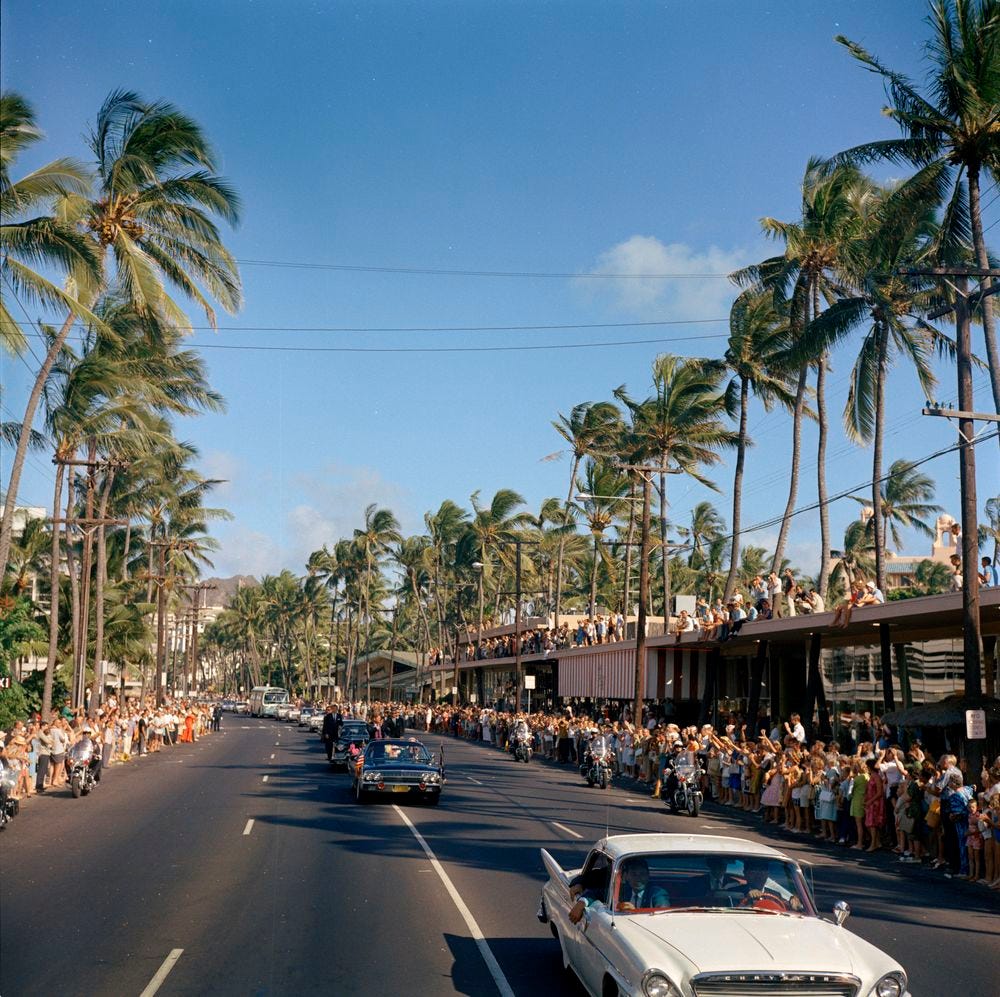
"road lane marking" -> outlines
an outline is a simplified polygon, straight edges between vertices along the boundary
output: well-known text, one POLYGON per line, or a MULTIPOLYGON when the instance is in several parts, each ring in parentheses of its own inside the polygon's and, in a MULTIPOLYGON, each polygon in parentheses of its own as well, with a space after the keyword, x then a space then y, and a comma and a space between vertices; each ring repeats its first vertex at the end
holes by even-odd
POLYGON ((394 810, 411 831, 429 859, 432 867, 437 873, 466 924, 502 997, 514 997, 514 993, 471 912, 454 886, 448 875, 423 836, 409 818, 398 805, 393 805, 394 810))
POLYGON ((266 775, 264 775, 262 779, 262 782, 267 783, 269 777, 266 775))
POLYGON ((275 758, 275 754, 273 752, 270 756, 270 760, 272 760, 275 758))
POLYGON ((467 776, 468 779, 474 783, 481 786, 483 785, 483 783, 476 779, 470 776, 467 776))
POLYGON ((554 826, 569 834, 578 839, 580 839, 584 836, 580 834, 560 823, 556 821, 550 821, 554 826))
POLYGON ((139 996, 141 997, 152 997, 158 990, 184 951, 181 947, 171 950, 171 951, 149 983, 139 996))
POLYGON ((243 835, 246 836, 250 834, 254 823, 254 819, 248 819, 243 831, 243 835))

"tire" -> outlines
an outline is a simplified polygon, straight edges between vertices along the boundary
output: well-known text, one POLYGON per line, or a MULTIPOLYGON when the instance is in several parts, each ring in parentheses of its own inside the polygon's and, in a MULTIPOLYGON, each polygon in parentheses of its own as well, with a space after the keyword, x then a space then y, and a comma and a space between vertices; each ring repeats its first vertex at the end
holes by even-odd
POLYGON ((688 812, 691 817, 698 817, 700 812, 700 802, 697 797, 692 795, 688 807, 688 812))
POLYGON ((594 780, 592 775, 588 773, 587 778, 587 782, 589 786, 593 787, 594 785, 594 780))
POLYGON ((82 794, 82 784, 80 775, 76 775, 72 778, 71 785, 71 791, 74 798, 79 798, 82 794))
POLYGON ((600 776, 600 787, 603 791, 608 788, 608 779, 607 772, 602 769, 600 776))

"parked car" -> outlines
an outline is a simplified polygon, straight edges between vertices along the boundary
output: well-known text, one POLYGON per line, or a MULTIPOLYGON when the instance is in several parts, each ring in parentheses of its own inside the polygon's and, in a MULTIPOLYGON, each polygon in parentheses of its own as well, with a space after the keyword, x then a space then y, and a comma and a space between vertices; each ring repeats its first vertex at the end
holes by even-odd
POLYGON ((370 739, 370 732, 366 722, 359 720, 345 720, 340 729, 331 757, 331 762, 334 767, 346 768, 351 754, 350 748, 353 743, 359 754, 363 752, 370 739))
POLYGON ((361 764, 355 770, 352 777, 356 801, 365 803, 377 796, 386 795, 399 799, 403 797, 418 798, 432 805, 439 803, 443 779, 443 769, 440 763, 424 744, 415 739, 373 739, 366 747, 361 764))
POLYGON ((707 997, 711 995, 794 995, 823 993, 824 997, 908 997, 906 972, 893 958, 841 926, 850 912, 847 903, 836 903, 830 921, 819 916, 810 888, 797 862, 773 848, 736 838, 665 834, 625 834, 598 840, 580 869, 564 870, 544 848, 540 854, 549 877, 543 888, 537 915, 559 941, 564 965, 573 969, 588 992, 598 997, 611 993, 641 997, 707 997))

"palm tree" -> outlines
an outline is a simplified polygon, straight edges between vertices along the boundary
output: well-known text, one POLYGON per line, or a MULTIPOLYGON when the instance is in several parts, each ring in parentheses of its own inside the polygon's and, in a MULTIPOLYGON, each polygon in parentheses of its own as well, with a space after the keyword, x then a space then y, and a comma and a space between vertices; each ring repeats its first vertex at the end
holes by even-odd
POLYGON ((915 581, 917 586, 923 593, 928 595, 939 594, 949 591, 951 583, 951 572, 946 564, 925 559, 917 565, 915 573, 915 581))
POLYGON ((0 346, 12 353, 21 353, 25 348, 25 338, 19 324, 9 312, 8 288, 21 305, 39 304, 67 309, 78 317, 91 322, 95 317, 75 297, 34 268, 40 264, 43 269, 54 269, 83 281, 99 282, 101 273, 100 257, 95 245, 78 230, 53 214, 45 214, 46 208, 54 198, 85 194, 90 190, 91 176, 85 166, 67 158, 57 159, 14 181, 9 173, 15 161, 31 144, 42 138, 31 106, 18 93, 0 93, 0 273, 3 283, 0 293, 0 346))
MULTIPOLYGON (((390 552, 392 545, 401 543, 398 521, 389 509, 381 509, 374 503, 366 507, 364 515, 364 524, 362 528, 354 530, 354 541, 359 546, 365 561, 364 594, 365 642, 365 653, 368 654, 370 649, 370 632, 374 611, 372 598, 375 587, 374 575, 382 557, 390 552)), ((367 673, 370 683, 370 663, 366 662, 367 673)), ((359 620, 361 617, 361 610, 359 606, 359 620)))
POLYGON ((590 458, 584 466, 584 475, 577 483, 577 489, 581 494, 577 502, 582 511, 593 539, 593 552, 590 583, 589 614, 591 619, 596 619, 597 576, 599 566, 603 564, 610 572, 613 568, 613 559, 602 541, 605 532, 626 509, 629 486, 628 477, 615 469, 590 458))
MULTIPOLYGON (((209 298, 214 298, 226 311, 235 312, 241 304, 241 287, 236 263, 222 242, 213 214, 234 224, 238 219, 239 198, 227 182, 215 174, 216 156, 198 124, 168 103, 146 103, 134 93, 114 90, 102 105, 88 143, 95 159, 96 191, 93 200, 71 190, 51 192, 59 196, 58 215, 90 235, 95 259, 113 261, 113 280, 123 298, 143 319, 162 318, 168 325, 181 326, 188 322, 180 308, 166 292, 166 283, 203 308, 211 325, 216 319, 209 298)), ((68 315, 48 348, 27 403, 21 435, 12 465, 0 536, 0 578, 9 552, 13 508, 28 444, 27 439, 44 386, 80 311, 66 300, 68 315)), ((82 285, 89 274, 92 286, 97 286, 96 266, 84 267, 82 259, 74 275, 82 285)))
POLYGON ((788 344, 788 324, 786 311, 776 304, 774 295, 769 291, 758 292, 746 291, 737 297, 730 311, 730 335, 724 359, 725 368, 733 374, 727 388, 729 409, 735 408, 734 397, 738 392, 738 438, 733 490, 733 518, 729 570, 724 589, 724 599, 728 600, 734 589, 740 561, 742 487, 746 449, 751 443, 747 429, 750 394, 754 395, 769 412, 776 402, 790 409, 794 406, 795 398, 789 387, 789 376, 780 359, 788 344))
MULTIPOLYGON (((518 530, 530 522, 530 513, 516 511, 524 502, 523 497, 511 489, 501 489, 496 492, 488 505, 481 505, 478 490, 472 494, 471 499, 474 515, 469 529, 480 562, 478 589, 478 625, 477 650, 483 627, 485 594, 484 589, 486 583, 492 579, 494 559, 499 563, 501 577, 503 569, 513 570, 513 558, 508 546, 516 539, 518 530)), ((498 601, 500 588, 499 579, 496 587, 498 601)))
MULTIPOLYGON (((983 171, 1000 180, 1000 130, 997 126, 997 109, 1000 105, 1000 3, 994 0, 935 0, 928 18, 934 36, 926 47, 930 70, 928 81, 929 95, 925 97, 908 78, 888 68, 861 46, 839 35, 837 39, 863 67, 883 78, 890 105, 882 111, 899 125, 903 137, 862 144, 840 154, 837 160, 863 164, 879 160, 911 164, 935 178, 941 177, 951 185, 950 202, 945 212, 945 225, 955 225, 962 235, 969 223, 977 267, 991 267, 982 221, 981 187, 983 171)), ((1000 413, 1000 362, 991 297, 984 295, 981 308, 995 410, 1000 413)), ((982 280, 984 291, 991 287, 991 278, 982 280)))
POLYGON ((856 575, 870 575, 874 567, 872 555, 874 548, 868 529, 863 521, 855 520, 850 523, 845 531, 842 551, 831 551, 834 562, 831 569, 831 578, 838 572, 843 574, 848 588, 853 584, 856 575))
POLYGON ((720 462, 719 448, 735 447, 738 441, 737 434, 725 428, 721 422, 726 403, 725 393, 719 389, 720 371, 718 365, 664 354, 656 359, 653 370, 654 394, 641 403, 635 402, 623 391, 615 393, 629 408, 632 415, 636 453, 640 460, 657 462, 659 479, 659 517, 664 620, 669 621, 670 593, 670 559, 667 555, 667 473, 684 473, 714 490, 715 485, 703 476, 700 469, 720 462))
MULTIPOLYGON (((890 537, 898 552, 901 545, 900 527, 916 529, 927 537, 934 537, 934 528, 922 518, 941 513, 942 507, 931 503, 935 491, 933 479, 919 472, 912 463, 901 459, 893 462, 881 487, 883 525, 882 530, 882 548, 887 548, 890 537)), ((855 497, 864 507, 870 500, 866 497, 855 497)))
MULTIPOLYGON (((620 421, 620 412, 614 404, 609 402, 582 402, 575 406, 568 417, 562 414, 551 424, 568 444, 571 457, 571 469, 566 505, 567 510, 572 503, 574 486, 581 461, 588 456, 594 456, 606 450, 612 442, 620 421)), ((557 554, 554 617, 555 626, 559 627, 566 533, 561 533, 557 554)), ((557 457, 558 453, 549 457, 557 457)))
POLYGON ((978 542, 981 549, 992 540, 993 546, 992 561, 995 566, 1000 562, 1000 495, 987 500, 984 507, 985 522, 980 523, 978 530, 978 542))
POLYGON ((867 327, 854 368, 844 414, 845 432, 857 442, 873 444, 872 502, 876 574, 878 587, 885 588, 884 541, 881 483, 885 416, 885 396, 889 367, 898 355, 911 360, 925 397, 933 397, 935 378, 929 361, 935 350, 947 345, 949 340, 922 319, 936 299, 934 284, 899 275, 901 270, 915 265, 937 248, 938 229, 932 216, 937 190, 912 180, 897 187, 877 192, 866 203, 867 212, 857 235, 843 252, 843 296, 810 324, 803 341, 803 355, 825 351, 860 325, 867 327))

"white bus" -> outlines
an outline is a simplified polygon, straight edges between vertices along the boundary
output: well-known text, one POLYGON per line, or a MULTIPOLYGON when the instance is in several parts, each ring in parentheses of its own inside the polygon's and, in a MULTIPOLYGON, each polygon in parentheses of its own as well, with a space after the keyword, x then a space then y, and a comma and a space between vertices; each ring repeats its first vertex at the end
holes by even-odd
POLYGON ((279 687, 262 686, 253 688, 249 697, 249 715, 257 717, 276 716, 277 706, 289 702, 289 695, 287 691, 279 687))

